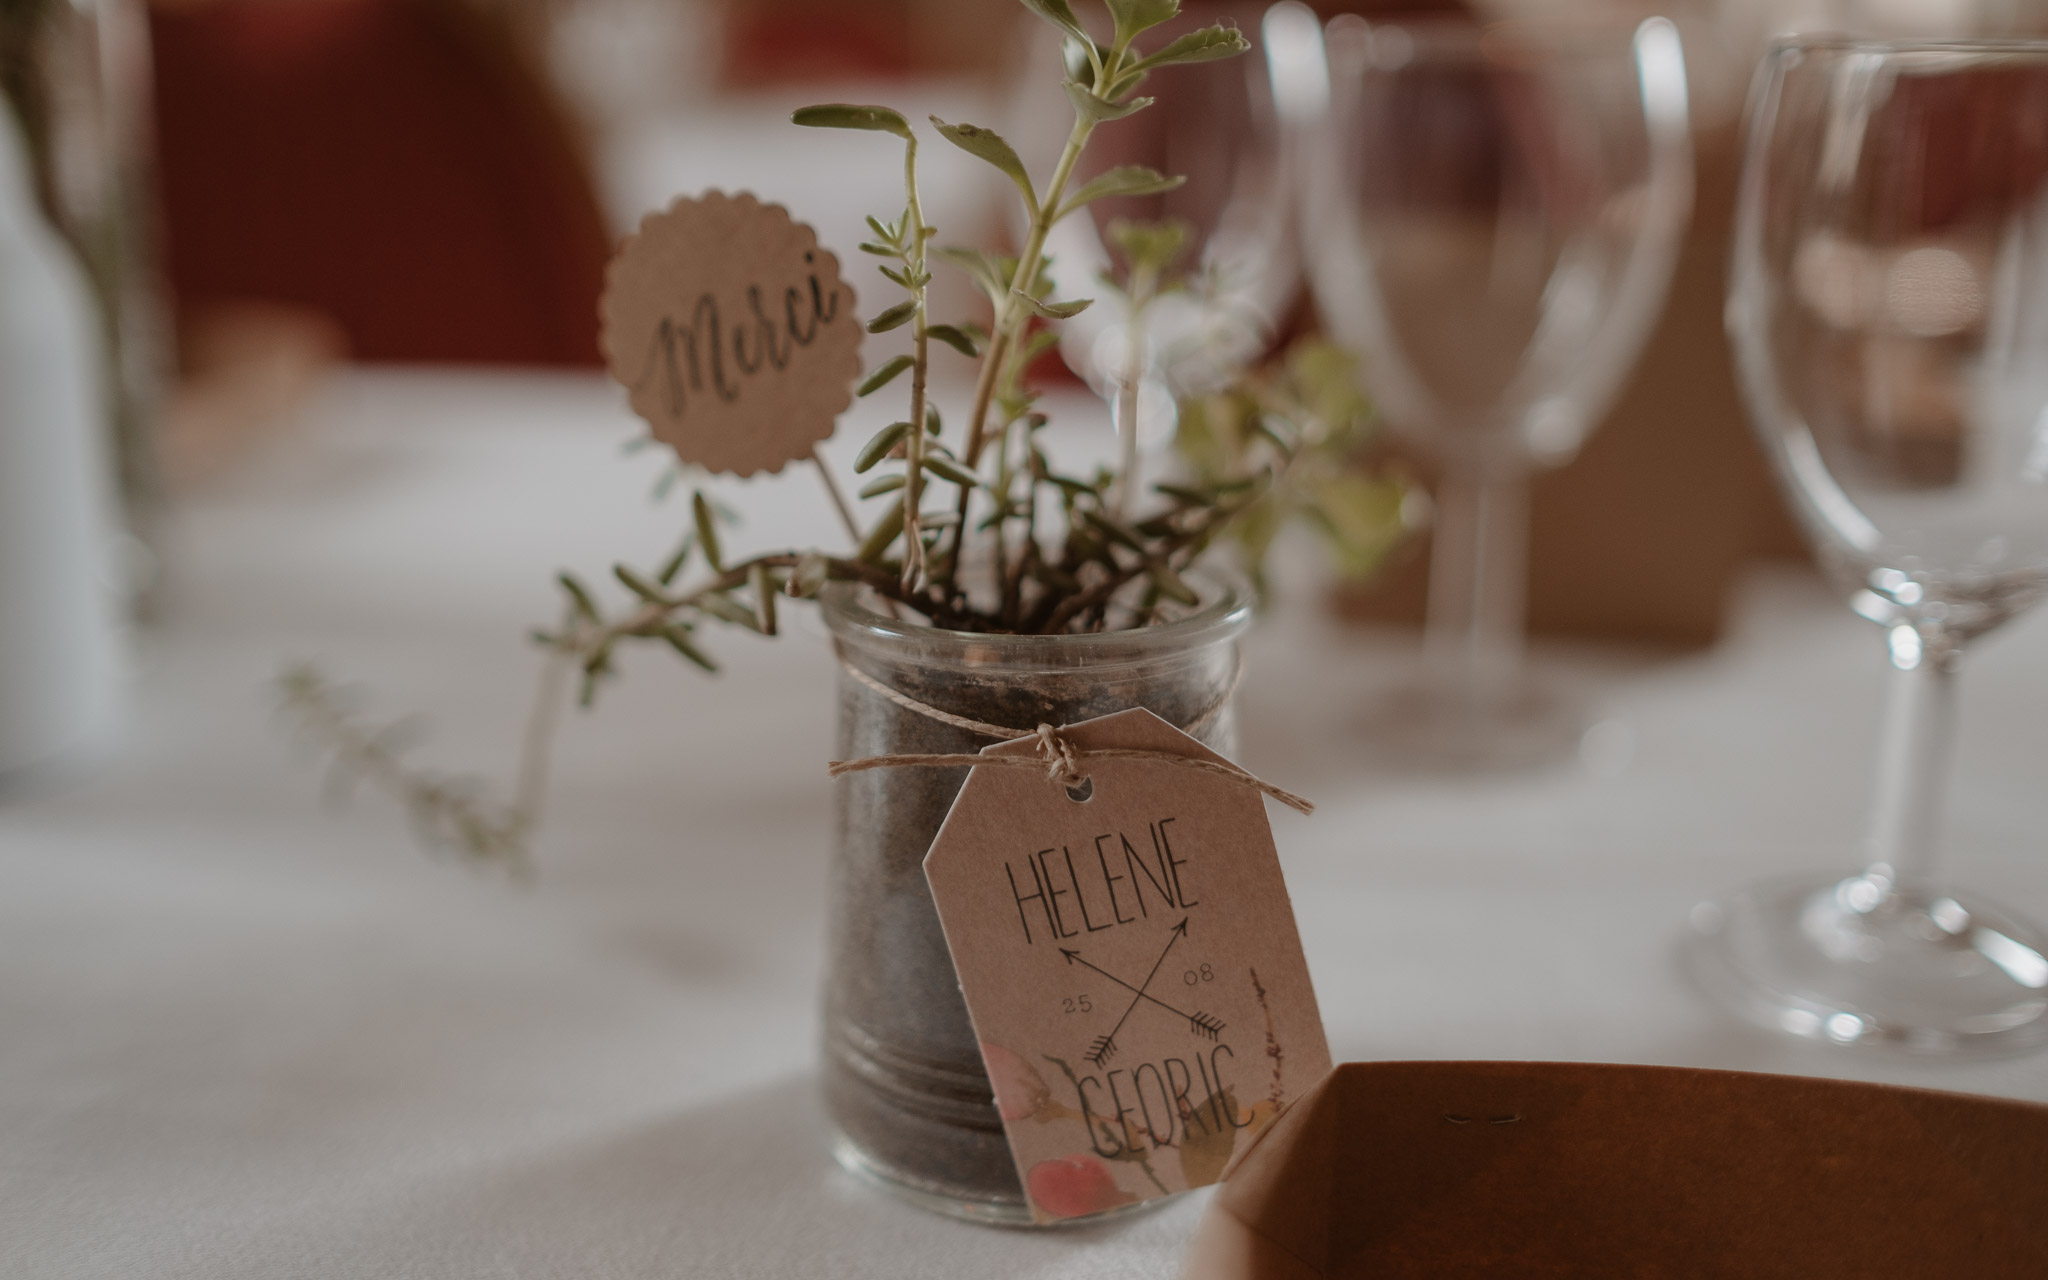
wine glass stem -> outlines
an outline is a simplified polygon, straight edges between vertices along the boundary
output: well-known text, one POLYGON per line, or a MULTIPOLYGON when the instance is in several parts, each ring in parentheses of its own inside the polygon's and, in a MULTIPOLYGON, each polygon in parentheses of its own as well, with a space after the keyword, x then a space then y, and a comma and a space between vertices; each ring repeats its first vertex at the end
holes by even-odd
POLYGON ((1518 467, 1469 465, 1447 467, 1437 494, 1425 635, 1425 660, 1436 690, 1475 714, 1482 713, 1510 695, 1519 677, 1523 653, 1528 524, 1528 485, 1526 473, 1518 467))
POLYGON ((1959 654, 1954 644, 1925 642, 1913 628, 1903 624, 1891 629, 1890 646, 1893 670, 1880 743, 1874 802, 1868 840, 1872 879, 1891 885, 1928 883, 1934 878, 1939 851, 1943 803, 1952 766, 1956 711, 1955 671, 1959 654))

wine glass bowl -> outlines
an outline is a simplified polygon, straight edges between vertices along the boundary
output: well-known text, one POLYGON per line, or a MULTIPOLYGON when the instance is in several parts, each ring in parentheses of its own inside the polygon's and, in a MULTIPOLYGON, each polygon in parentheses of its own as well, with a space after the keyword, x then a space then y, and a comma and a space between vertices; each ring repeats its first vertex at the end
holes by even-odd
POLYGON ((1387 421, 1437 466, 1425 684, 1409 715, 1428 747, 1455 756, 1489 756, 1514 743, 1514 719, 1527 704, 1521 673, 1528 478, 1533 469, 1570 460, 1611 403, 1660 311, 1691 204, 1692 182, 1684 68, 1675 27, 1660 18, 1633 27, 1506 24, 1484 27, 1462 19, 1374 25, 1356 18, 1333 20, 1326 33, 1329 107, 1309 146, 1306 250, 1317 303, 1333 335, 1360 357, 1371 390, 1387 421))
POLYGON ((2035 604, 2048 589, 2048 43, 1920 44, 1812 37, 1780 41, 1766 58, 1753 87, 1727 319, 1751 416, 1827 572, 1856 612, 1881 626, 1893 679, 1862 873, 1802 876, 1739 894, 1695 916, 1694 970, 1724 1003, 1757 1022, 1813 1038, 1951 1052, 2030 1045, 2048 1037, 2048 963, 2039 931, 1939 878, 1942 798, 1951 764, 1955 674, 1968 644, 2035 604))

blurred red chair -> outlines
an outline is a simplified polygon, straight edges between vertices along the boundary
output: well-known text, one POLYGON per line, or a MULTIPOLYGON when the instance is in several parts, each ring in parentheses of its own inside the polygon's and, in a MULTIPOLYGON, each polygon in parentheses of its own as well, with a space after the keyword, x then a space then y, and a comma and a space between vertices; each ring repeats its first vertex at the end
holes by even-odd
POLYGON ((596 302, 612 241, 572 129, 509 40, 453 0, 190 0, 153 11, 158 134, 168 273, 182 318, 249 301, 312 307, 339 322, 356 357, 371 360, 597 365, 596 302))

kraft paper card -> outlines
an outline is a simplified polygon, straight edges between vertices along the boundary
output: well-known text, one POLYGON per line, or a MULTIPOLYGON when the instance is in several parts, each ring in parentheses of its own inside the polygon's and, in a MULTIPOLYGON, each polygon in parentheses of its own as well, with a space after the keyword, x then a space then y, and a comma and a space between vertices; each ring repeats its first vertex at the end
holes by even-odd
POLYGON ((805 458, 832 433, 837 416, 850 405, 863 333, 852 288, 841 281, 836 256, 819 246, 815 232, 778 205, 764 204, 752 195, 711 192, 648 216, 618 250, 607 271, 600 341, 611 375, 628 390, 634 411, 686 462, 741 476, 778 471, 788 462, 805 458))
POLYGON ((1811 1278, 2029 1280, 2048 1275, 2048 1106, 1843 1081, 1666 1067, 1500 1062, 1388 1062, 1343 1064, 1275 1123, 1220 1188, 1189 1250, 1182 1280, 1401 1280, 1405 1278, 1573 1276, 1590 1280, 1811 1278))
MULTIPOLYGON (((978 768, 972 772, 926 858, 925 868, 1031 1210, 1039 1221, 1088 1216, 1213 1183, 1291 1101, 1324 1077, 1331 1062, 1261 794, 1238 780, 1155 758, 1090 758, 1092 750, 1134 749, 1229 764, 1149 711, 1136 709, 1062 728, 1089 777, 1083 800, 1036 768, 978 768)), ((1038 743, 1027 739, 989 747, 984 754, 1030 754, 1038 743)))

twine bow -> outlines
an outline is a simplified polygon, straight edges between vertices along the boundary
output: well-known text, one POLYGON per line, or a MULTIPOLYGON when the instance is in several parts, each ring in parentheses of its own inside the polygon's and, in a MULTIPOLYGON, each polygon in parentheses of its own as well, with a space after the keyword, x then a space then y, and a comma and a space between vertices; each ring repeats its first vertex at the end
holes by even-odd
POLYGON ((1046 759, 1048 778, 1071 788, 1080 786, 1088 777, 1079 768, 1079 754, 1074 746, 1050 724, 1042 723, 1037 726, 1036 735, 1039 753, 1046 759))

